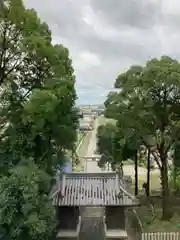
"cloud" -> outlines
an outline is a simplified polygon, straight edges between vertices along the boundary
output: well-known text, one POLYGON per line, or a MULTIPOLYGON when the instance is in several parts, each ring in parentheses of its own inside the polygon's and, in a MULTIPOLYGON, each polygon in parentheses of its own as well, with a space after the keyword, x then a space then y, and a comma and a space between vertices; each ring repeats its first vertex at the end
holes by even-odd
POLYGON ((146 0, 148 1, 140 0, 132 0, 122 1, 114 0, 116 1, 104 0, 91 0, 91 3, 95 11, 98 15, 100 15, 110 24, 118 28, 121 26, 132 27, 140 29, 149 29, 157 23, 161 16, 161 1, 155 0, 146 0))
POLYGON ((76 86, 80 98, 79 102, 88 101, 90 102, 95 101, 99 102, 104 100, 109 90, 113 86, 115 79, 120 72, 124 71, 132 64, 144 64, 149 58, 158 57, 165 53, 180 60, 180 51, 179 47, 180 37, 180 0, 128 0, 124 1, 118 0, 66 0, 62 1, 54 0, 30 0, 24 0, 27 7, 35 8, 41 18, 48 23, 52 33, 54 43, 61 43, 69 48, 73 62, 77 79, 76 86))
POLYGON ((80 52, 80 53, 77 57, 74 62, 74 65, 75 69, 77 68, 78 70, 85 71, 88 69, 99 66, 101 66, 102 63, 100 57, 96 54, 87 50, 88 51, 80 52))

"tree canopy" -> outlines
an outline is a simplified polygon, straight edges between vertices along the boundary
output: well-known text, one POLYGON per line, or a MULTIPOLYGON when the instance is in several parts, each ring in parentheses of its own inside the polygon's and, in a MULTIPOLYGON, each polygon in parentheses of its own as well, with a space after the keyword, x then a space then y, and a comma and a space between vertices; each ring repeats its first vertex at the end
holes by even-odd
POLYGON ((3 239, 49 239, 51 236, 55 226, 55 220, 53 212, 54 212, 53 207, 49 204, 48 195, 44 194, 45 188, 48 193, 49 181, 49 176, 43 171, 37 168, 35 164, 31 162, 27 163, 25 162, 13 168, 9 172, 9 176, 4 176, 0 178, 0 189, 1 193, 0 212, 0 217, 1 221, 0 226, 0 235, 3 236, 3 239))
POLYGON ((180 122, 180 113, 179 109, 180 99, 180 63, 177 61, 167 56, 163 56, 159 59, 153 59, 149 61, 143 66, 133 66, 126 72, 119 75, 115 82, 115 87, 120 89, 119 93, 110 94, 105 102, 106 110, 105 112, 106 116, 117 118, 118 127, 123 133, 124 138, 126 142, 133 138, 132 145, 136 145, 135 149, 142 144, 149 150, 156 161, 159 167, 161 174, 163 202, 163 217, 167 218, 169 214, 168 207, 169 192, 168 183, 168 153, 171 149, 175 141, 179 138, 180 122))
POLYGON ((133 139, 133 138, 129 139, 125 139, 123 135, 123 131, 119 131, 122 130, 117 126, 119 125, 111 123, 107 123, 104 125, 100 125, 97 132, 97 149, 101 157, 99 162, 99 166, 103 167, 106 163, 110 163, 112 168, 115 170, 117 164, 117 167, 122 166, 123 162, 131 158, 133 158, 136 153, 136 145, 132 143, 133 139))
POLYGON ((61 164, 67 151, 74 149, 76 138, 76 131, 78 124, 78 112, 75 106, 76 96, 74 71, 68 49, 61 45, 52 45, 52 39, 51 32, 47 24, 40 19, 34 9, 26 9, 22 0, 4 0, 1 5, 0 20, 0 97, 1 104, 0 109, 0 190, 1 203, 3 207, 0 212, 1 222, 1 232, 5 237, 2 239, 48 239, 54 226, 54 213, 48 198, 48 193, 55 169, 61 164))

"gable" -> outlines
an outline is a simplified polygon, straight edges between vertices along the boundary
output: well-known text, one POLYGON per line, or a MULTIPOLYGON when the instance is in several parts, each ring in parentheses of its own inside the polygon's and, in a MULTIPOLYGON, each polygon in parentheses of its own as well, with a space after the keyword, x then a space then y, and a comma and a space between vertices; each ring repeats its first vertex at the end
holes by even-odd
POLYGON ((61 181, 59 192, 62 194, 56 194, 53 198, 53 205, 58 206, 110 206, 121 205, 125 206, 130 205, 134 205, 135 203, 133 199, 130 194, 126 194, 126 191, 123 191, 123 182, 118 173, 114 172, 109 173, 69 173, 63 174, 62 183, 61 181))

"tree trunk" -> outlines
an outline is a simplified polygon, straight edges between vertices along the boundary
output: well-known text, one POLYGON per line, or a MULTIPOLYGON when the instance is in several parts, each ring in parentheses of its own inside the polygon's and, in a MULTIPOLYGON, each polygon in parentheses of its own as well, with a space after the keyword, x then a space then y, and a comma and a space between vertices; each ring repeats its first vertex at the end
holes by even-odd
POLYGON ((167 158, 167 154, 160 154, 162 165, 161 170, 161 174, 162 190, 162 218, 163 220, 167 220, 172 216, 171 214, 169 202, 169 192, 168 175, 168 169, 167 158))
POLYGON ((146 194, 148 198, 150 195, 150 150, 148 149, 147 164, 147 189, 146 194))
POLYGON ((134 161, 135 167, 135 196, 139 195, 138 194, 138 155, 136 150, 136 152, 134 161))

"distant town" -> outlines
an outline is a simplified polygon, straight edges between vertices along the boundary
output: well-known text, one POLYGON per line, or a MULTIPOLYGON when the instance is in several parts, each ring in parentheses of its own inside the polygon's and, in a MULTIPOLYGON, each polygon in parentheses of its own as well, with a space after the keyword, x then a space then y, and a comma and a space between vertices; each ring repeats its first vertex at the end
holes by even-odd
POLYGON ((89 131, 93 130, 93 124, 95 119, 103 113, 104 109, 104 105, 81 105, 79 106, 80 110, 81 117, 80 120, 79 131, 89 131))

